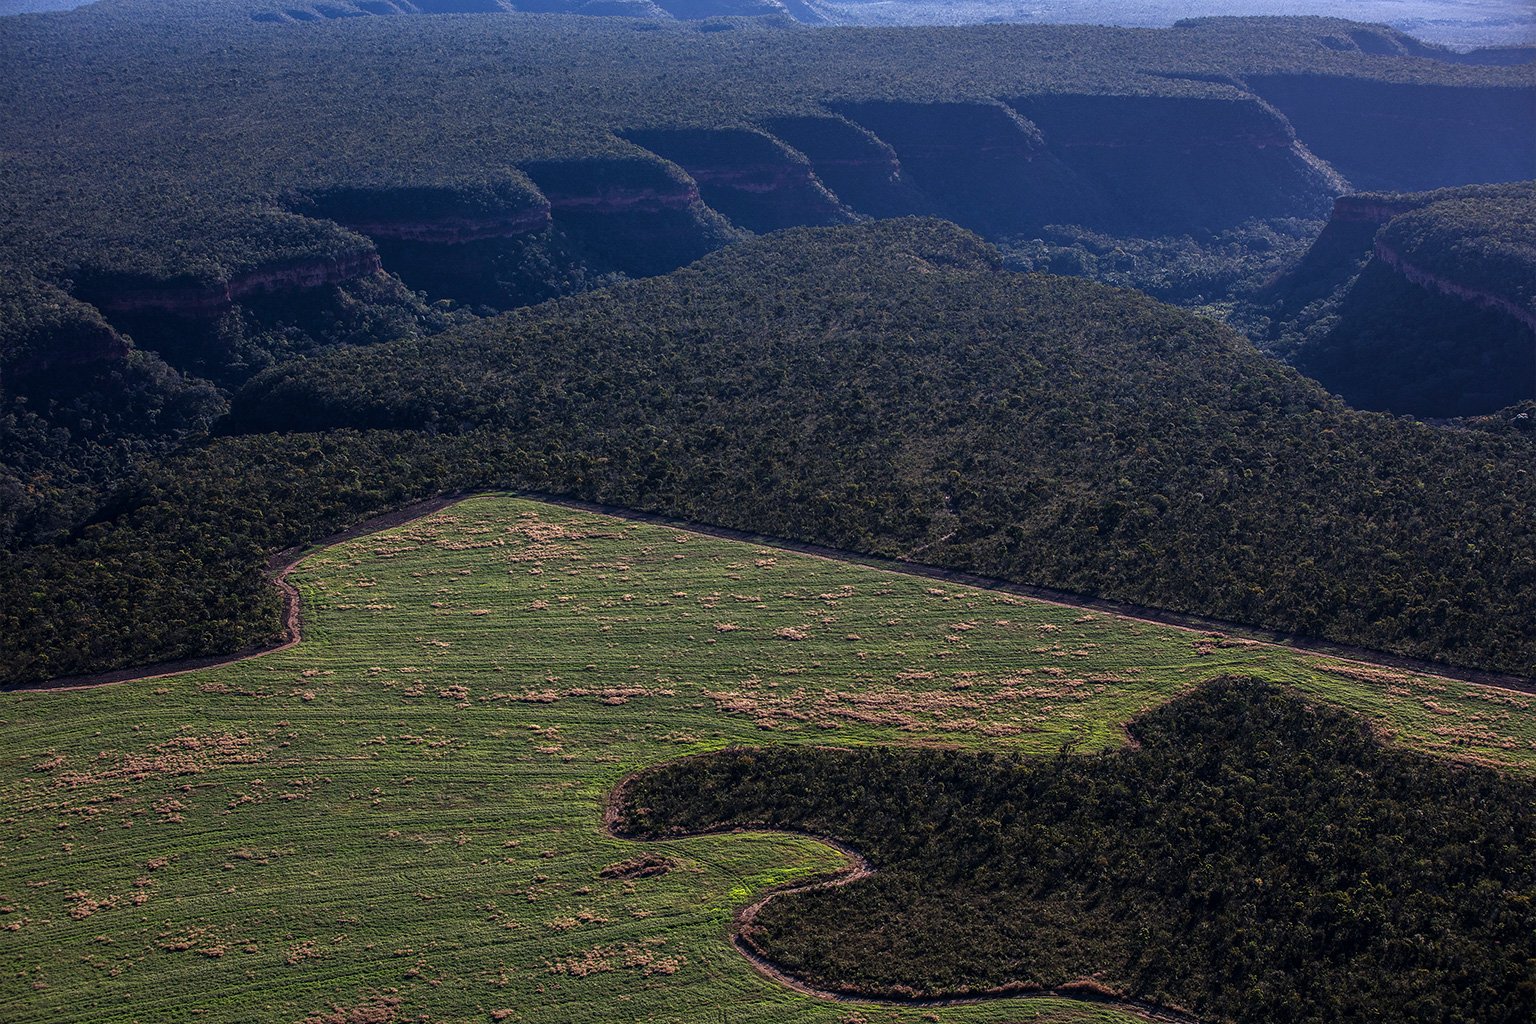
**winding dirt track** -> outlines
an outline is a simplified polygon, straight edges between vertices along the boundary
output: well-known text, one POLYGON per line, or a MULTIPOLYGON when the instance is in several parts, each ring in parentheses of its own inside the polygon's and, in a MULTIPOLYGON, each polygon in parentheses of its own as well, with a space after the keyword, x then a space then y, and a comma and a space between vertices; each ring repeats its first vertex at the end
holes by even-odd
POLYGON ((849 859, 848 865, 834 873, 769 889, 756 901, 735 913, 728 935, 732 944, 760 974, 803 995, 838 1002, 915 1007, 966 1005, 1003 1000, 1017 1001, 1053 998, 1092 1003, 1142 1018, 1154 1024, 1201 1024, 1200 1020, 1184 1011, 1141 1000, 1119 997, 1088 981, 1048 989, 1015 985, 951 996, 891 996, 818 988, 779 967, 751 938, 752 925, 760 911, 776 898, 814 890, 846 886, 874 875, 877 869, 859 850, 833 837, 817 833, 768 827, 739 826, 663 837, 627 835, 618 829, 618 816, 628 786, 639 773, 630 773, 610 791, 603 813, 604 828, 617 839, 651 843, 675 841, 709 834, 768 833, 802 836, 835 848, 849 859))
POLYGON ((267 570, 283 599, 284 637, 274 644, 249 648, 232 654, 185 659, 85 675, 65 677, 3 688, 9 690, 66 690, 158 678, 228 664, 295 646, 302 637, 302 619, 298 592, 286 579, 298 562, 314 551, 365 535, 403 525, 473 497, 498 494, 725 539, 981 589, 1013 594, 1048 603, 1203 633, 1215 632, 1371 667, 1412 672, 1536 695, 1536 678, 1475 670, 1230 622, 993 578, 941 567, 854 552, 730 528, 691 522, 664 515, 532 491, 488 491, 450 494, 421 500, 366 520, 305 547, 286 549, 270 557, 267 570))

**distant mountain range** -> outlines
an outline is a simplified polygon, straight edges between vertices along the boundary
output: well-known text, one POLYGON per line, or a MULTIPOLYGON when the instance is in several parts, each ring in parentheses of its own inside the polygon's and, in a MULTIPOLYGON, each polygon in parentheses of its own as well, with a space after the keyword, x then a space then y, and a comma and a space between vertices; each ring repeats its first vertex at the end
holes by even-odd
MULTIPOLYGON (((691 19, 722 16, 756 16, 781 14, 809 24, 862 25, 953 25, 986 23, 1095 24, 1134 27, 1166 27, 1190 17, 1316 15, 1382 23, 1428 41, 1460 49, 1536 45, 1536 8, 1526 0, 1363 0, 1343 5, 1322 0, 1054 0, 688 0, 654 3, 644 0, 480 0, 474 10, 547 10, 580 14, 691 19)), ((0 16, 72 9, 84 5, 80 0, 0 0, 0 16)), ((444 6, 428 0, 415 4, 402 0, 397 6, 432 12, 444 6)))
POLYGON ((1166 27, 1184 18, 1220 16, 1276 16, 1313 15, 1383 23, 1429 41, 1459 48, 1530 45, 1536 42, 1536 9, 1526 0, 1362 0, 1342 4, 1319 0, 811 0, 833 23, 874 25, 957 24, 996 22, 1101 24, 1136 27, 1166 27))

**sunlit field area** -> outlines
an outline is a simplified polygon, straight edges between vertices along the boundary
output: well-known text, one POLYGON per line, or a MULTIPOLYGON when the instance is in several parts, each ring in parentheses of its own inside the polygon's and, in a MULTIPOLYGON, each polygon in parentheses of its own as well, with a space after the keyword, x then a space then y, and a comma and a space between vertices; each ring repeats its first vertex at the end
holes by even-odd
POLYGON ((0 694, 0 1018, 8 1022, 109 1021, 829 1021, 1120 1021, 1134 1018, 1101 1006, 1053 998, 1018 998, 971 1005, 908 1008, 819 1001, 762 976, 726 939, 732 914, 771 886, 842 867, 844 855, 810 838, 736 833, 645 844, 612 838, 602 823, 607 795, 626 774, 689 754, 754 744, 986 746, 1037 754, 1094 753, 1126 743, 1124 723, 1217 675, 1259 676, 1366 717, 1391 743, 1528 774, 1536 763, 1536 698, 1129 620, 505 496, 473 498, 403 527, 313 553, 293 575, 303 597, 304 640, 295 647, 219 669, 85 690, 0 694))

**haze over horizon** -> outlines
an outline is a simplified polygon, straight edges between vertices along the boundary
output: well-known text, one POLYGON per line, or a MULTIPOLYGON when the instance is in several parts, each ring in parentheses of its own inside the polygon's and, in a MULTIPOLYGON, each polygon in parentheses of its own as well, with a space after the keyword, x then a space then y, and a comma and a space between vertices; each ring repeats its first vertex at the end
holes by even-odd
MULTIPOLYGON (((1426 41, 1459 49, 1536 45, 1536 6, 1522 0, 1363 0, 1342 4, 1319 0, 1035 0, 814 0, 806 5, 829 23, 839 25, 952 25, 994 23, 1056 24, 1098 24, 1132 27, 1166 27, 1181 19, 1220 16, 1322 16, 1385 24, 1426 41)), ((0 0, 0 16, 67 10, 85 6, 83 0, 0 0)))

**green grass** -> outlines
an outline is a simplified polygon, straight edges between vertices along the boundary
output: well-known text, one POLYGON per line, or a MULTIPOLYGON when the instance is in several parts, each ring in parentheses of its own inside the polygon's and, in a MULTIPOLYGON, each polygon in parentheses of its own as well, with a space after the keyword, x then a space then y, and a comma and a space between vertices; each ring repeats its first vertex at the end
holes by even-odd
POLYGON ((841 855, 809 839, 736 834, 648 845, 611 839, 601 828, 602 798, 626 772, 686 754, 742 743, 926 743, 1090 752, 1122 743, 1125 720, 1219 673, 1262 675, 1369 716, 1403 745, 1529 771, 1536 763, 1532 699, 1393 672, 1336 674, 1323 659, 868 569, 503 497, 470 500, 420 522, 314 554, 296 572, 306 611, 306 640, 296 648, 222 669, 88 691, 0 695, 0 1017, 7 1021, 300 1021, 313 1012, 398 999, 398 1019, 546 1021, 756 1021, 1126 1021, 1111 1010, 1047 999, 914 1011, 818 1002, 762 978, 723 939, 732 912, 767 886, 835 868, 841 855), (664 876, 628 882, 599 878, 602 867, 662 846, 679 867, 664 876))

